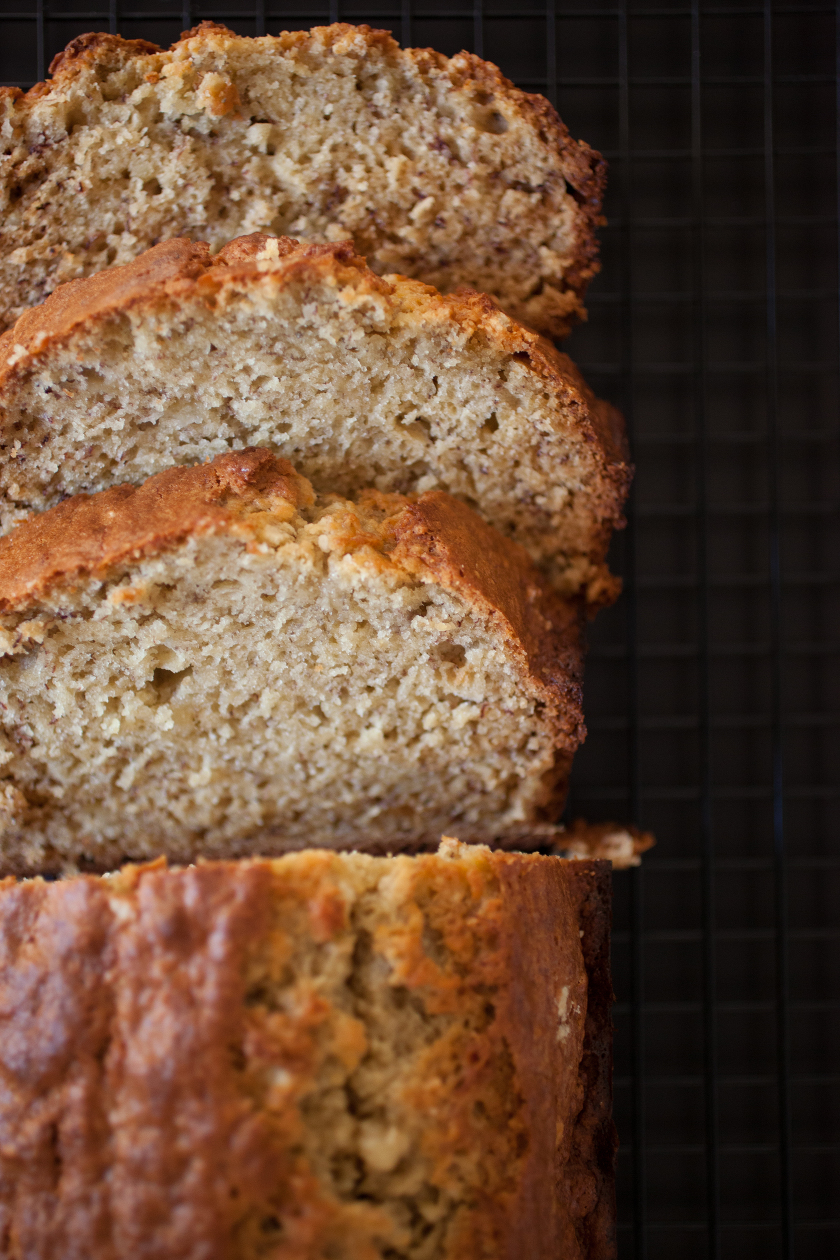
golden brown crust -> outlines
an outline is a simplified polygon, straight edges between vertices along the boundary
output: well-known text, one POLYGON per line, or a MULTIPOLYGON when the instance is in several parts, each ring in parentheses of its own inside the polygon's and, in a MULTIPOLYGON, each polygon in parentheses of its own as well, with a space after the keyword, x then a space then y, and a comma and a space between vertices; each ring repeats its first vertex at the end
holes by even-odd
POLYGON ((0 610, 21 609, 51 589, 90 574, 102 572, 127 560, 169 549, 188 537, 227 528, 236 518, 235 503, 248 503, 261 496, 279 496, 296 505, 312 502, 311 487, 288 463, 265 450, 253 449, 218 456, 211 464, 168 469, 136 487, 121 485, 92 496, 77 495, 45 513, 31 517, 0 541, 0 610))
MULTIPOLYGON (((22 359, 20 347, 29 354, 42 354, 49 348, 64 344, 76 329, 83 325, 101 323, 116 314, 129 312, 140 304, 184 300, 195 293, 198 283, 203 281, 200 292, 209 301, 219 287, 212 282, 262 276, 258 262, 260 250, 270 240, 277 243, 272 248, 272 259, 289 258, 290 263, 309 261, 325 257, 335 261, 336 266, 349 266, 361 272, 365 264, 345 241, 334 246, 301 244, 288 238, 270 238, 262 234, 234 239, 213 258, 206 243, 179 238, 158 244, 123 266, 108 268, 89 277, 58 286, 43 304, 27 311, 0 338, 0 389, 22 359)), ((286 283, 297 274, 293 265, 283 270, 286 283)))
MULTIPOLYGON (((44 303, 25 312, 0 338, 0 388, 22 369, 29 356, 44 354, 48 349, 66 344, 73 332, 85 326, 103 324, 108 318, 146 304, 151 307, 168 301, 173 306, 196 297, 211 304, 221 289, 231 283, 261 282, 270 263, 272 277, 279 288, 309 273, 332 274, 338 283, 360 281, 376 292, 395 293, 395 289, 370 272, 349 241, 313 245, 258 233, 232 240, 213 258, 206 243, 177 238, 155 245, 130 262, 57 287, 44 303), (270 241, 275 243, 260 267, 260 256, 270 241)), ((435 290, 422 286, 431 295, 435 290)))
POLYGON ((29 353, 41 353, 50 345, 61 342, 81 323, 105 318, 116 310, 127 311, 144 299, 169 292, 178 281, 196 280, 210 264, 209 247, 203 243, 194 243, 183 237, 154 247, 123 267, 107 269, 83 280, 75 280, 59 286, 43 304, 27 311, 0 338, 0 385, 9 369, 8 358, 14 347, 24 347, 29 353))
MULTIPOLYGON (((277 1260, 332 1254, 378 1260, 390 1224, 382 1206, 336 1194, 310 1163, 304 1102, 317 1085, 320 1028, 343 1027, 337 1055, 355 1063, 366 1049, 364 1014, 349 1019, 304 984, 288 1009, 272 1007, 247 981, 258 955, 284 963, 284 930, 327 956, 353 936, 338 855, 311 851, 275 862, 208 863, 189 869, 132 868, 109 882, 86 877, 55 883, 5 881, 0 892, 0 1057, 5 1085, 0 1102, 0 1229, 9 1255, 115 1260, 117 1256, 170 1260, 200 1253, 207 1260, 249 1259, 273 1240, 277 1260), (272 1076, 284 1079, 274 1096, 265 1086, 272 1076)), ((442 854, 387 865, 399 885, 390 914, 371 944, 428 1019, 465 1019, 463 1034, 432 1037, 422 1073, 404 1083, 406 1104, 424 1117, 423 1145, 431 1183, 464 1202, 437 1255, 443 1260, 609 1260, 613 1255, 612 1161, 615 1140, 610 1117, 609 872, 605 865, 484 852, 456 862, 442 854), (451 1170, 464 1156, 464 1141, 477 1162, 478 1185, 464 1187, 451 1170)))
POLYGON ((542 682, 545 699, 558 707, 560 746, 571 751, 586 737, 580 715, 582 671, 580 604, 563 599, 552 591, 523 548, 485 523, 469 507, 441 491, 430 491, 405 508, 396 518, 391 529, 396 543, 389 555, 408 571, 430 572, 439 583, 460 593, 491 618, 501 622, 507 637, 520 645, 530 673, 542 682))
MULTIPOLYGON (((118 35, 101 32, 89 32, 76 37, 61 51, 53 57, 48 70, 54 81, 61 77, 70 78, 78 74, 84 65, 119 65, 132 57, 161 52, 160 46, 142 39, 128 40, 118 35)), ((46 85, 37 84, 31 91, 46 85)))
POLYGON ((236 1088, 236 1073, 228 1047, 241 1041, 245 1015, 240 966, 250 932, 259 932, 266 905, 266 878, 259 869, 242 866, 233 880, 223 868, 207 868, 168 879, 150 870, 138 884, 133 925, 118 933, 104 884, 86 878, 49 886, 38 882, 7 884, 0 895, 0 1011, 0 1057, 7 1086, 0 1107, 3 1154, 0 1164, 0 1217, 6 1254, 39 1257, 172 1257, 200 1253, 221 1257, 237 1218, 275 1177, 276 1144, 267 1122, 236 1088))
POLYGON ((512 973, 519 978, 504 1016, 507 1035, 516 1058, 535 1087, 526 1099, 530 1142, 517 1211, 510 1213, 506 1256, 577 1256, 605 1260, 615 1255, 613 1176, 617 1141, 612 1118, 612 1057, 610 1009, 613 999, 609 968, 611 877, 608 865, 598 862, 581 864, 580 874, 571 876, 565 863, 538 874, 534 858, 512 853, 499 863, 499 879, 507 901, 517 907, 517 917, 508 919, 508 952, 512 973), (551 929, 561 950, 561 923, 578 923, 587 977, 585 1038, 578 1082, 577 1106, 561 1092, 563 1087, 533 1029, 550 1027, 559 1014, 551 1002, 551 970, 558 960, 550 949, 535 957, 534 936, 551 929), (553 1166, 558 1195, 554 1219, 549 1221, 545 1212, 545 1168, 553 1166), (543 1122, 552 1101, 559 1117, 575 1112, 573 1125, 566 1124, 563 1142, 543 1122))

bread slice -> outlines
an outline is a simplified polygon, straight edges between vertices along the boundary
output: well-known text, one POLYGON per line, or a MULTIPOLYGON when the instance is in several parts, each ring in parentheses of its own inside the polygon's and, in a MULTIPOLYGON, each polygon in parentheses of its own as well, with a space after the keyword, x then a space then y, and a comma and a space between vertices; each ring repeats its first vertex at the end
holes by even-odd
POLYGON ((114 877, 14 883, 0 887, 0 1063, 0 1219, 17 1255, 105 1260, 120 1257, 309 1260, 612 1260, 614 1243, 608 864, 494 852, 445 840, 438 854, 388 859, 311 850, 270 861, 208 863, 186 869, 126 868, 114 877))
POLYGON ((580 607, 556 597, 518 546, 499 536, 463 504, 436 490, 413 501, 369 491, 354 502, 329 495, 315 501, 308 483, 265 450, 219 456, 212 464, 166 471, 144 483, 66 501, 0 540, 0 871, 110 869, 124 859, 166 855, 173 859, 278 852, 311 844, 392 850, 435 844, 443 829, 458 828, 462 839, 519 840, 523 824, 559 814, 571 755, 584 734, 580 704, 580 607))
POLYGON ((146 41, 96 33, 77 38, 51 63, 52 80, 23 93, 0 88, 0 331, 60 283, 130 259, 160 240, 180 235, 209 241, 214 251, 235 236, 257 230, 321 241, 352 239, 377 273, 401 272, 447 290, 462 284, 494 294, 509 313, 550 334, 562 336, 582 317, 585 287, 597 268, 597 238, 605 163, 585 142, 574 142, 547 99, 516 90, 495 66, 463 52, 451 60, 428 49, 402 51, 387 32, 341 24, 250 40, 206 21, 165 52, 146 41))
POLYGON ((447 298, 416 282, 376 278, 348 245, 312 246, 258 235, 234 240, 211 260, 207 246, 177 239, 155 247, 129 265, 63 287, 0 338, 0 520, 5 530, 30 509, 41 510, 68 495, 140 480, 173 464, 194 463, 231 448, 264 445, 290 460, 319 489, 351 494, 366 486, 406 493, 441 488, 472 504, 497 528, 521 542, 562 591, 602 603, 616 592, 603 559, 630 479, 620 415, 592 396, 569 359, 498 311, 488 298, 466 293, 447 298))

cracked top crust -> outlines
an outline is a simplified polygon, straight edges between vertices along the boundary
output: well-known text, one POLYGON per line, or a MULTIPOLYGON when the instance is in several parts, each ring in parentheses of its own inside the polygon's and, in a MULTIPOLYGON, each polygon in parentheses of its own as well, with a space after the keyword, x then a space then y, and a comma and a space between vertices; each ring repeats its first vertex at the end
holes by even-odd
POLYGON ((6 1082, 0 1109, 0 1206, 7 1245, 34 1258, 73 1254, 99 1260, 125 1255, 152 1260, 332 1257, 336 1260, 378 1260, 393 1253, 424 1260, 610 1260, 614 1250, 608 865, 493 852, 445 841, 437 855, 387 860, 310 851, 277 860, 209 863, 187 869, 129 868, 108 879, 6 882, 0 888, 0 1057, 6 1082))
POLYGON ((256 229, 317 240, 352 239, 378 274, 399 271, 444 288, 464 284, 494 294, 508 312, 553 336, 563 336, 584 316, 583 293, 598 268, 596 235, 605 176, 604 160, 583 141, 574 141, 547 99, 517 90, 495 66, 465 52, 449 59, 430 49, 400 49, 388 32, 343 24, 250 39, 206 21, 165 51, 145 41, 92 32, 73 41, 51 64, 52 79, 29 90, 0 89, 0 329, 62 282, 129 259, 161 239, 182 234, 209 240, 215 250, 234 235, 256 229))

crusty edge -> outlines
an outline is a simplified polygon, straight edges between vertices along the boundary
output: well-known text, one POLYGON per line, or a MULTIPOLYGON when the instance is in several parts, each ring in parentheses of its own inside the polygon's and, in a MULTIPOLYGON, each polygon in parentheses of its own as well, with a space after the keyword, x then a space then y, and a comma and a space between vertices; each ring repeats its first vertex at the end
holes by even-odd
POLYGON ((91 574, 101 574, 127 560, 171 549, 189 536, 224 530, 235 520, 231 501, 249 502, 262 495, 284 498, 296 506, 314 501, 310 485, 288 463, 264 449, 254 448, 220 455, 207 465, 170 468, 148 479, 139 486, 120 485, 93 495, 79 494, 38 515, 30 516, 0 540, 0 612, 20 611, 55 588, 65 586, 91 574))
MULTIPOLYGON (((119 35, 102 32, 88 32, 76 37, 54 56, 49 66, 49 73, 55 86, 59 86, 62 80, 67 81, 79 75, 86 66, 93 65, 123 64, 134 57, 162 52, 161 46, 143 39, 128 40, 119 35)), ((39 82, 29 91, 35 93, 36 89, 52 85, 39 82)))
POLYGON ((612 879, 610 864, 600 859, 569 863, 580 896, 579 907, 581 940, 588 979, 588 995, 584 1047, 581 1074, 585 1081, 584 1104, 578 1116, 573 1141, 573 1157, 581 1167, 594 1175, 598 1193, 594 1207, 580 1221, 578 1229, 582 1256, 589 1260, 613 1260, 616 1254, 615 1160, 619 1141, 612 1113, 613 1036, 611 1009, 614 999, 610 966, 612 879))
POLYGON ((525 1100, 537 1160, 528 1161, 520 1201, 532 1207, 510 1223, 505 1260, 554 1260, 558 1257, 580 1260, 615 1260, 615 1209, 614 1169, 617 1141, 612 1116, 612 991, 609 960, 611 873, 608 863, 597 861, 568 863, 558 859, 555 868, 533 867, 541 859, 512 854, 496 857, 494 862, 505 896, 510 975, 520 977, 507 1017, 507 1032, 516 1060, 531 1066, 528 1075, 532 1089, 540 1071, 550 1073, 555 1042, 556 1011, 544 1009, 536 1027, 525 1026, 524 1013, 534 1016, 550 990, 551 979, 546 973, 557 957, 549 952, 534 953, 534 924, 547 927, 553 915, 562 917, 563 907, 579 937, 586 977, 586 1010, 578 1092, 581 1105, 568 1138, 565 1131, 558 1147, 549 1089, 538 1097, 528 1091, 525 1100), (553 1228, 544 1207, 551 1194, 557 1197, 553 1228), (549 1173, 552 1150, 568 1155, 549 1173), (568 1249, 573 1237, 577 1245, 568 1249))
POLYGON ((195 244, 185 238, 176 238, 153 247, 122 267, 107 268, 89 277, 70 281, 57 287, 44 302, 26 311, 0 337, 0 391, 8 383, 20 378, 50 350, 64 346, 79 327, 117 312, 127 312, 143 301, 151 301, 184 289, 187 283, 202 276, 209 262, 209 247, 204 243, 195 244))
POLYGON ((430 491, 406 506, 389 527, 395 541, 388 554, 407 571, 427 576, 462 595, 498 624, 510 645, 520 645, 529 673, 540 682, 545 700, 553 709, 560 752, 572 752, 585 738, 582 710, 582 607, 579 601, 565 600, 554 592, 521 546, 500 534, 460 501, 442 491, 430 491))
MULTIPOLYGON (((149 863, 143 871, 132 919, 117 931, 106 882, 84 877, 56 883, 3 881, 0 897, 0 947, 5 953, 0 1051, 7 1088, 0 1112, 3 1218, 8 1229, 8 1197, 23 1208, 12 1216, 13 1240, 23 1234, 22 1254, 44 1256, 81 1255, 113 1255, 115 1242, 107 1193, 109 1148, 115 1132, 108 1106, 118 1085, 127 1081, 131 1112, 150 1137, 146 1144, 123 1151, 125 1173, 139 1174, 140 1198, 123 1216, 135 1238, 144 1215, 148 1231, 170 1223, 146 1208, 143 1190, 163 1190, 190 1161, 190 1151, 177 1145, 190 1130, 203 1143, 200 1174, 193 1179, 192 1217, 203 1237, 189 1239, 203 1255, 220 1256, 244 1201, 261 1199, 277 1178, 278 1156, 270 1121, 234 1083, 237 1069, 229 1047, 241 1044, 245 1020, 243 956, 266 915, 270 869, 266 863, 242 864, 231 881, 223 864, 166 872, 149 863), (208 964, 215 971, 212 989, 191 990, 197 975, 182 963, 193 960, 211 926, 215 929, 208 964), (166 1034, 132 1058, 120 1033, 136 1033, 145 1020, 166 1034), (115 978, 129 977, 122 996, 128 999, 116 1018, 115 978), (72 1174, 50 1181, 57 1162, 72 1160, 72 1174), (239 1197, 213 1193, 231 1174, 239 1197), (142 1002, 149 992, 164 1000, 156 1009, 142 1002), (167 1072, 148 1069, 165 1061, 167 1072)), ((181 1254, 167 1246, 165 1229, 158 1255, 181 1254)))
MULTIPOLYGON (((258 282, 265 272, 258 263, 262 242, 272 241, 272 273, 279 286, 300 278, 303 272, 324 274, 327 270, 346 282, 359 279, 359 273, 368 272, 363 259, 355 255, 349 241, 331 245, 310 245, 287 238, 258 235, 233 239, 213 258, 207 244, 177 237, 157 244, 122 266, 107 268, 93 275, 58 286, 41 304, 24 312, 13 326, 0 335, 0 392, 6 384, 24 375, 51 350, 65 348, 76 333, 141 307, 157 309, 168 303, 171 311, 190 298, 212 303, 222 287, 258 282)), ((391 293, 371 272, 363 276, 371 291, 391 293)))

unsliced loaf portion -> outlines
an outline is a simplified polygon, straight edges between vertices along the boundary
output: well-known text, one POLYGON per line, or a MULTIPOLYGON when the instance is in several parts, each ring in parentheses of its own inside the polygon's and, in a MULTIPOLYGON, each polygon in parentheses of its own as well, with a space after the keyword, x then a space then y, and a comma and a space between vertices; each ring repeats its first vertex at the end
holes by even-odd
POLYGON ((597 270, 597 238, 605 163, 583 142, 574 142, 547 99, 517 91, 495 66, 465 52, 449 59, 428 49, 402 51, 386 32, 341 24, 250 40, 213 23, 203 23, 166 52, 145 41, 94 33, 75 40, 52 63, 53 78, 23 95, 18 89, 0 89, 0 331, 60 283, 130 259, 160 240, 180 235, 209 241, 215 251, 235 235, 259 230, 317 240, 352 239, 377 273, 401 272, 448 290, 463 284, 494 294, 510 313, 549 334, 563 336, 582 317, 585 285, 597 270))
POLYGON ((14 883, 0 887, 0 1212, 8 1254, 41 1260, 450 1260, 613 1260, 614 1225, 609 948, 609 865, 494 852, 445 840, 438 854, 387 859, 309 851, 270 861, 204 864, 187 869, 127 868, 112 877, 14 883))
POLYGON ((62 287, 43 306, 25 314, 0 340, 0 523, 5 530, 30 509, 41 510, 68 495, 141 480, 175 463, 194 463, 234 447, 267 445, 294 464, 319 489, 351 494, 366 486, 407 493, 439 487, 474 505, 490 523, 518 540, 563 592, 585 591, 591 604, 611 599, 617 587, 603 563, 612 530, 619 521, 629 476, 621 416, 591 394, 568 358, 499 311, 488 298, 467 292, 447 298, 414 281, 376 278, 349 245, 313 246, 258 235, 235 240, 211 260, 207 246, 177 239, 157 246, 132 263, 62 287))
POLYGON ((0 870, 17 873, 78 867, 104 870, 126 859, 166 855, 174 859, 278 852, 310 844, 395 850, 436 843, 442 830, 457 828, 462 839, 506 841, 533 820, 558 816, 571 754, 582 738, 580 609, 551 592, 522 549, 497 534, 468 508, 438 490, 413 501, 369 491, 354 503, 331 495, 314 502, 309 484, 265 450, 219 456, 212 464, 161 473, 144 484, 66 501, 0 540, 0 870))

